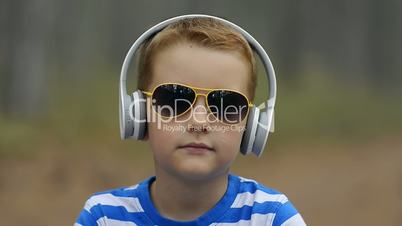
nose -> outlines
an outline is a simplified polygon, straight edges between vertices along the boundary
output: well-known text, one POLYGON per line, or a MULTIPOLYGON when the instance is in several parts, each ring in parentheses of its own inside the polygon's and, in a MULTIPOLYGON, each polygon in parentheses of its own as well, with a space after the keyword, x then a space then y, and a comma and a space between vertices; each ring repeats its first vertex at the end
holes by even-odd
POLYGON ((194 119, 195 120, 201 122, 205 122, 207 121, 208 109, 206 102, 206 96, 204 95, 197 95, 195 102, 193 106, 192 112, 194 119))
POLYGON ((209 123, 208 120, 208 113, 209 113, 207 104, 206 103, 206 96, 204 95, 197 95, 196 99, 193 106, 193 109, 190 111, 192 115, 191 115, 189 123, 189 127, 188 125, 190 131, 207 132, 209 123))

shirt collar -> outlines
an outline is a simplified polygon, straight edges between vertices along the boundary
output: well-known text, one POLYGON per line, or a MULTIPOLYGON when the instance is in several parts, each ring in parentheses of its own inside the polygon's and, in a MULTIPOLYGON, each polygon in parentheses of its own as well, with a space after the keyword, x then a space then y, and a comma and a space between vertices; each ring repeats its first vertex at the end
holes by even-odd
POLYGON ((157 225, 182 226, 208 225, 218 220, 218 218, 222 217, 224 214, 230 207, 234 201, 238 192, 240 181, 239 177, 232 174, 228 174, 228 182, 226 191, 220 200, 209 210, 201 216, 194 220, 190 221, 176 221, 165 217, 161 215, 155 207, 151 199, 149 190, 151 183, 155 181, 156 177, 152 176, 140 184, 138 188, 139 190, 139 199, 142 206, 147 216, 157 225))

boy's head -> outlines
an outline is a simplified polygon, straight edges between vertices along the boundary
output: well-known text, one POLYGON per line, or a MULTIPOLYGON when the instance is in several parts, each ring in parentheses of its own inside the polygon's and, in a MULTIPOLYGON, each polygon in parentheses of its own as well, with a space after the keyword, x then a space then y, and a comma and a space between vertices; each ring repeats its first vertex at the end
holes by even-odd
POLYGON ((149 90, 154 88, 150 86, 153 75, 153 67, 155 63, 155 58, 158 53, 172 46, 185 43, 189 43, 199 47, 201 47, 213 50, 218 50, 230 53, 236 53, 241 55, 249 66, 249 77, 247 81, 247 95, 250 101, 254 100, 256 85, 256 66, 254 54, 247 41, 240 33, 216 20, 209 18, 189 18, 175 23, 168 26, 147 42, 142 45, 139 63, 138 89, 143 90, 149 90))
MULTIPOLYGON (((142 46, 139 62, 139 73, 138 90, 150 91, 161 83, 177 83, 186 84, 190 86, 214 89, 230 89, 245 94, 251 102, 254 98, 256 83, 256 71, 254 55, 246 40, 239 33, 227 26, 213 19, 207 18, 192 18, 179 21, 165 28, 142 46)), ((239 151, 246 119, 237 124, 228 126, 218 121, 210 121, 210 113, 207 108, 205 96, 201 95, 196 98, 192 109, 174 120, 166 121, 158 119, 153 121, 148 114, 147 138, 154 156, 156 173, 173 175, 188 180, 201 180, 217 176, 228 171, 239 151), (189 143, 203 144, 209 147, 205 150, 196 149, 187 147, 189 143)), ((152 112, 152 100, 148 96, 147 101, 148 112, 152 112)))

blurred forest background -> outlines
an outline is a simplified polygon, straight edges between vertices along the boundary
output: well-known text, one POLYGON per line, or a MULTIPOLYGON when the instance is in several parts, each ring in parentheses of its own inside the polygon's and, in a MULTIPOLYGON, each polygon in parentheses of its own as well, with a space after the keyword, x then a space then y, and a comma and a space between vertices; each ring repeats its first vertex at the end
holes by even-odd
MULTIPOLYGON (((259 41, 269 54, 276 70, 278 82, 278 95, 276 109, 276 132, 270 136, 266 150, 262 158, 240 156, 232 168, 234 172, 245 177, 250 177, 287 194, 304 217, 308 225, 399 225, 402 220, 402 77, 401 71, 402 47, 402 0, 375 0, 235 1, 221 0, 123 1, 0 0, 0 217, 3 225, 72 225, 88 196, 95 192, 117 187, 135 184, 153 174, 152 160, 147 143, 136 141, 121 141, 119 136, 118 117, 118 84, 120 69, 126 53, 137 37, 151 26, 169 17, 192 13, 203 13, 223 17, 243 27, 259 41)), ((263 85, 264 75, 260 74, 256 103, 262 102, 267 95, 263 85)), ((134 70, 129 80, 129 90, 135 91, 134 70)))

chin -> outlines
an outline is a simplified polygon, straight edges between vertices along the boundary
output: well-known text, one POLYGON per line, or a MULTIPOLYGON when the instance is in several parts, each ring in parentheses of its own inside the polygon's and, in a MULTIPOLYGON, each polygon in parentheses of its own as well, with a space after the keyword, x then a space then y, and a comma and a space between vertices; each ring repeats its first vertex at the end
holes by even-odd
POLYGON ((215 174, 215 170, 210 167, 203 165, 199 165, 193 164, 191 165, 183 165, 179 166, 176 170, 178 176, 182 178, 188 180, 204 180, 210 178, 211 176, 215 174))
POLYGON ((182 178, 188 180, 200 181, 205 180, 211 179, 224 172, 226 172, 224 169, 216 168, 209 165, 192 163, 188 163, 190 164, 183 164, 177 167, 176 169, 178 173, 177 174, 182 178))

